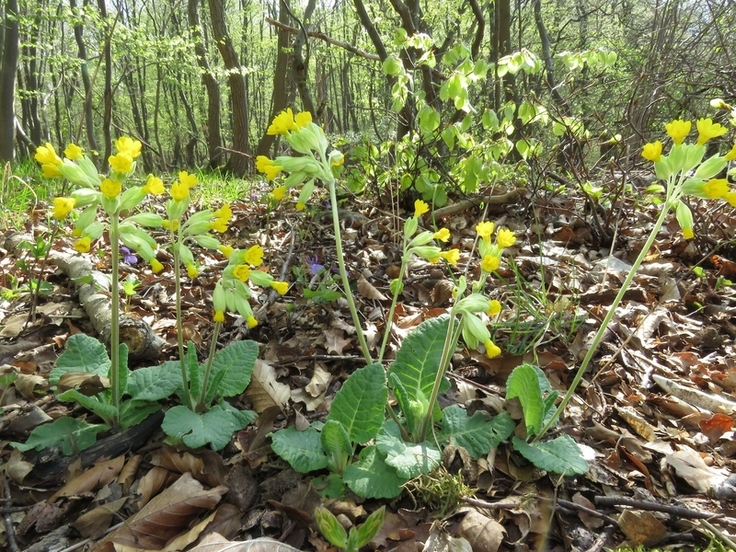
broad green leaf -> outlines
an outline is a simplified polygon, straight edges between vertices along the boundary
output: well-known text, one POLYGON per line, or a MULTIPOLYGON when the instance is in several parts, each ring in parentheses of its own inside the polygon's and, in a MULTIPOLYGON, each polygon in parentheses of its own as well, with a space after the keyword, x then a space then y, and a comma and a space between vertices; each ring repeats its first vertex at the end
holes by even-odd
POLYGON ((75 402, 99 416, 109 423, 116 417, 117 411, 113 405, 101 401, 95 396, 88 396, 84 395, 75 389, 70 389, 57 396, 57 399, 64 402, 75 402))
POLYGON ((376 445, 381 453, 386 454, 386 463, 395 468, 400 477, 410 479, 430 472, 439 466, 441 458, 441 453, 433 444, 427 441, 418 444, 408 443, 402 440, 399 428, 393 420, 388 420, 383 425, 376 438, 376 445))
MULTIPOLYGON (((407 336, 396 355, 396 359, 389 368, 389 378, 393 373, 400 379, 411 400, 417 400, 420 396, 420 391, 426 397, 430 397, 435 378, 438 370, 445 339, 449 325, 449 316, 444 315, 439 317, 430 319, 422 323, 407 336)), ((449 388, 449 381, 445 377, 440 388, 441 393, 449 388)))
POLYGON ((312 479, 312 484, 318 491, 321 496, 328 499, 333 498, 340 498, 345 496, 346 489, 341 474, 334 473, 330 473, 324 477, 316 477, 312 479))
MULTIPOLYGON (((258 344, 251 340, 235 341, 215 354, 212 366, 211 383, 219 381, 218 386, 212 385, 207 392, 207 400, 211 401, 215 395, 222 397, 229 397, 241 394, 249 384, 258 353, 258 344)), ((200 371, 200 378, 204 377, 204 366, 200 371)))
POLYGON ((350 550, 358 550, 369 543, 381 529, 383 525, 385 517, 385 505, 372 513, 361 526, 352 529, 348 539, 348 544, 347 548, 350 550))
POLYGON ((189 380, 189 389, 192 397, 198 398, 201 393, 201 387, 203 376, 203 372, 200 368, 198 361, 196 349, 194 343, 190 341, 188 344, 185 359, 185 364, 187 371, 187 376, 189 380))
POLYGON ((326 508, 322 506, 318 506, 315 511, 315 520, 320 531, 327 541, 338 548, 345 549, 348 545, 348 536, 345 529, 334 515, 326 508))
POLYGON ((339 422, 345 429, 352 443, 365 443, 374 438, 383 422, 388 395, 385 372, 382 365, 377 362, 357 370, 350 376, 334 398, 327 419, 339 422))
POLYGON ((466 411, 458 405, 451 405, 444 409, 443 414, 442 435, 451 443, 465 448, 472 457, 476 459, 486 455, 501 442, 509 438, 512 434, 516 425, 507 412, 492 417, 482 411, 475 412, 472 417, 468 417, 466 411))
POLYGON ((507 381, 506 399, 518 397, 521 404, 524 420, 528 434, 535 435, 540 431, 546 413, 542 387, 540 383, 540 376, 549 385, 543 372, 536 366, 527 363, 519 366, 513 370, 507 381))
POLYGON ((589 469, 588 463, 583 459, 580 449, 573 439, 567 435, 562 435, 551 441, 529 443, 517 437, 513 437, 513 446, 524 457, 537 467, 548 472, 569 475, 586 473, 589 469))
POLYGON ((385 457, 380 453, 374 444, 361 450, 358 461, 347 466, 343 474, 343 480, 350 489, 359 496, 366 498, 393 498, 399 495, 408 479, 400 477, 395 469, 386 464, 385 457))
POLYGON ((404 417, 406 428, 410 434, 414 435, 418 434, 419 426, 422 420, 422 415, 418 417, 416 409, 412 407, 412 402, 407 391, 398 377, 395 373, 389 375, 389 380, 395 397, 400 410, 404 417))
POLYGON ((321 433, 321 440, 322 446, 328 458, 328 466, 331 471, 338 473, 342 473, 353 453, 351 442, 346 430, 340 423, 334 420, 328 420, 323 427, 321 433))
POLYGON ((84 372, 97 374, 107 378, 111 362, 105 347, 100 341, 85 334, 76 334, 68 338, 64 352, 59 356, 54 367, 49 376, 49 382, 52 387, 56 385, 60 377, 67 372, 84 372))
POLYGON ((11 443, 14 447, 23 452, 33 449, 39 451, 52 447, 61 446, 62 453, 68 456, 88 448, 94 444, 96 440, 97 433, 107 430, 108 426, 100 424, 92 424, 70 417, 61 417, 50 423, 39 426, 34 429, 25 443, 11 443))
POLYGON ((209 444, 213 450, 220 450, 226 446, 235 432, 243 428, 256 417, 254 413, 242 412, 220 405, 216 405, 206 413, 196 413, 184 406, 176 406, 167 411, 162 424, 162 428, 167 435, 182 440, 184 444, 191 448, 198 448, 209 444))
POLYGON ((484 112, 482 119, 482 123, 484 128, 493 132, 497 132, 500 127, 498 116, 494 110, 489 109, 484 112))
POLYGON ((126 400, 121 403, 120 408, 120 424, 123 429, 135 426, 141 423, 150 415, 162 409, 162 407, 159 403, 139 400, 126 400))
POLYGON ((142 368, 137 369, 130 372, 128 380, 127 394, 134 400, 151 401, 157 401, 169 397, 178 390, 182 386, 180 365, 178 361, 166 361, 162 365, 142 368))
MULTIPOLYGON (((125 391, 130 371, 128 367, 128 346, 124 343, 120 343, 119 348, 118 366, 119 382, 119 388, 121 396, 117 398, 120 400, 125 391)), ((110 381, 112 381, 112 369, 109 375, 110 381)))
POLYGON ((328 458, 324 451, 319 433, 312 427, 304 431, 299 431, 292 426, 271 434, 272 444, 272 450, 279 456, 290 464, 294 470, 300 473, 306 473, 326 468, 328 464, 328 458))

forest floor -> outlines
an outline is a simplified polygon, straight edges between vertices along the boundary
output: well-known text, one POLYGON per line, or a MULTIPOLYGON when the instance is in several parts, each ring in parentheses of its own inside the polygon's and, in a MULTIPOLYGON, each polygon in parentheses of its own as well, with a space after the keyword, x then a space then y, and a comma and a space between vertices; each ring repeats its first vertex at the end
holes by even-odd
MULTIPOLYGON (((395 500, 323 499, 310 476, 294 472, 269 449, 268 431, 326 417, 332 397, 353 371, 364 364, 346 304, 327 293, 339 290, 331 220, 324 204, 300 213, 285 204, 270 212, 258 200, 233 203, 234 222, 223 241, 235 247, 263 246, 270 274, 291 284, 288 294, 255 293, 252 304, 260 325, 250 331, 239 317, 228 315, 218 341, 221 346, 240 339, 254 339, 279 384, 288 386, 290 397, 284 409, 268 410, 221 451, 177 449, 165 443, 155 415, 145 433, 134 434, 123 452, 109 453, 120 436, 101 435, 95 453, 62 459, 56 451, 19 453, 8 442, 23 441, 40 419, 89 416, 81 408, 58 402, 48 388, 48 375, 68 336, 81 332, 95 334, 87 314, 79 308, 73 282, 52 264, 41 274, 51 287, 40 299, 35 322, 28 324, 29 294, 6 293, 0 305, 0 370, 19 374, 15 383, 1 388, 0 438, 4 496, 0 548, 7 550, 235 550, 331 550, 312 522, 315 506, 323 503, 347 525, 362 523, 366 515, 386 503, 386 523, 366 549, 386 551, 451 550, 510 550, 601 550, 622 544, 720 550, 709 542, 736 533, 733 420, 736 409, 736 324, 734 213, 694 205, 696 238, 684 241, 673 217, 661 232, 608 329, 607 335, 556 431, 572 436, 592 458, 587 474, 566 478, 540 472, 504 445, 476 462, 460 454, 445 459, 444 470, 461 474, 474 496, 443 513, 441 499, 415 484, 395 500), (145 502, 160 501, 146 524, 125 525, 145 502), (112 538, 122 530, 128 531, 113 548, 112 538), (305 300, 304 289, 317 293, 305 300)), ((620 195, 611 187, 598 203, 573 191, 563 196, 527 189, 504 205, 491 205, 484 218, 514 231, 517 239, 489 290, 505 307, 492 336, 505 352, 495 359, 461 348, 452 358, 451 387, 441 401, 495 414, 504 407, 504 385, 511 370, 523 362, 536 362, 563 394, 659 212, 642 191, 620 195)), ((342 215, 346 261, 357 286, 359 309, 372 347, 379 343, 388 309, 389 285, 400 265, 401 219, 412 214, 387 204, 352 201, 342 215)), ((483 208, 470 205, 433 222, 452 231, 451 244, 463 252, 456 267, 414 261, 397 307, 391 347, 394 352, 409 331, 423 321, 447 311, 451 301, 451 275, 478 269, 470 254, 483 208)), ((122 278, 131 273, 141 282, 125 311, 146 321, 167 344, 157 362, 177 358, 173 276, 170 259, 160 256, 166 271, 155 276, 142 261, 121 265, 122 278)), ((213 333, 211 294, 223 260, 203 256, 200 277, 183 282, 184 333, 205 357, 213 333)), ((0 248, 0 283, 10 292, 12 276, 22 285, 28 273, 17 264, 23 254, 0 248)), ((109 249, 100 243, 91 259, 100 271, 109 266, 109 249)), ((25 230, 36 237, 47 230, 37 212, 25 230)), ((71 253, 71 238, 58 239, 54 251, 71 253)), ((238 407, 259 409, 246 393, 235 401, 238 407)), ((430 212, 422 223, 433 229, 430 212)))

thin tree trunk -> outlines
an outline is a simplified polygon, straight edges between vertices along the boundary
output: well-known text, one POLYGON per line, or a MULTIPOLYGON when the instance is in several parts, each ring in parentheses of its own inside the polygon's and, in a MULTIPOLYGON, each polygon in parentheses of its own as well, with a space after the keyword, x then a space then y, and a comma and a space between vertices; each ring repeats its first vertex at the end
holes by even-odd
POLYGON ((14 105, 16 76, 19 54, 19 37, 18 6, 17 0, 6 0, 4 7, 4 33, 2 45, 2 60, 0 64, 0 162, 12 162, 14 157, 15 124, 15 110, 14 105))
POLYGON ((245 82, 237 53, 229 36, 225 20, 223 0, 208 0, 214 40, 228 70, 228 80, 231 94, 232 114, 233 153, 226 166, 226 170, 237 176, 242 176, 250 169, 249 148, 248 108, 245 82))
MULTIPOLYGON (((80 60, 80 70, 85 94, 83 112, 84 110, 84 122, 86 130, 87 143, 91 151, 98 151, 98 146, 94 130, 94 125, 91 83, 87 61, 87 53, 83 35, 84 31, 82 23, 82 17, 75 18, 74 31, 75 38, 78 50, 78 57, 80 60)), ((76 0, 69 0, 72 13, 77 11, 76 0)), ((79 140, 79 136, 74 136, 73 139, 79 140)))
MULTIPOLYGON (((104 137, 104 154, 100 161, 100 165, 103 171, 106 171, 108 164, 108 159, 112 152, 112 137, 111 133, 112 115, 112 70, 111 47, 111 36, 115 26, 107 24, 107 31, 103 47, 104 64, 105 68, 104 79, 104 91, 103 96, 104 100, 102 128, 104 137)), ((107 22, 107 13, 106 0, 97 0, 98 8, 103 21, 107 22)))
POLYGON ((306 9, 302 25, 299 33, 294 43, 293 51, 292 70, 302 104, 303 110, 311 113, 313 118, 317 119, 317 115, 309 86, 308 78, 309 64, 309 56, 308 39, 305 28, 316 6, 316 0, 309 0, 306 9), (307 45, 307 55, 303 56, 303 48, 307 45))

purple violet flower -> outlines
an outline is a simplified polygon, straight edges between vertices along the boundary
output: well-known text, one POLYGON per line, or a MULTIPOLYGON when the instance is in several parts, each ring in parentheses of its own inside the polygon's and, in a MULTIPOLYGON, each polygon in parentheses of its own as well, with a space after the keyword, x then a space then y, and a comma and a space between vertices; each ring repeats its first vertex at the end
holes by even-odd
POLYGON ((129 265, 134 265, 139 261, 135 255, 128 247, 124 246, 120 246, 120 251, 123 257, 122 262, 129 265))
POLYGON ((315 276, 322 270, 323 270, 325 265, 319 264, 317 256, 313 258, 308 258, 306 259, 308 267, 312 275, 315 276))

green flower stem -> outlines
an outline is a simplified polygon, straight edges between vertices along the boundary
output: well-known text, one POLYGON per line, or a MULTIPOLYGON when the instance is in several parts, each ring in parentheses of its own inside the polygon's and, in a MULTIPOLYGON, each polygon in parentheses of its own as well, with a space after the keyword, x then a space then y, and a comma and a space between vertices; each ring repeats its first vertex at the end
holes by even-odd
POLYGON ((464 323, 463 317, 455 328, 455 314, 451 311, 441 357, 432 390, 428 402, 428 408, 424 418, 420 427, 418 442, 423 442, 426 438, 433 419, 434 409, 443 379, 451 360, 452 355, 458 342, 464 323))
POLYGON ((549 429, 555 424, 572 397, 595 353, 617 309, 643 261, 653 244, 668 215, 679 200, 679 184, 670 192, 671 187, 668 187, 667 200, 650 234, 611 305, 598 330, 586 354, 565 395, 552 416, 534 439, 535 442, 542 438, 549 429))
POLYGON ((120 299, 119 280, 119 214, 117 210, 110 218, 109 234, 111 245, 111 292, 112 296, 111 307, 110 338, 110 350, 111 368, 110 372, 112 403, 115 409, 113 420, 113 429, 117 431, 120 427, 120 401, 121 397, 120 380, 120 350, 120 334, 119 330, 120 312, 119 303, 120 299))
POLYGON ((187 374, 186 359, 184 351, 183 334, 183 327, 181 301, 180 255, 179 254, 179 248, 181 244, 181 223, 179 229, 176 235, 176 242, 172 250, 174 262, 173 261, 175 288, 176 319, 177 333, 177 340, 183 389, 184 397, 184 401, 187 407, 194 411, 195 407, 190 392, 187 374))
POLYGON ((342 248, 342 242, 334 177, 328 181, 333 222, 333 226, 335 235, 336 253, 338 261, 340 273, 345 293, 352 319, 364 358, 368 364, 374 363, 363 332, 355 301, 350 286, 342 248))
POLYGON ((217 346, 217 341, 222 324, 220 322, 216 322, 214 327, 212 339, 204 374, 200 396, 195 412, 205 412, 209 406, 206 402, 207 390, 213 362, 217 346))
POLYGON ((384 333, 378 359, 378 363, 382 363, 383 359, 390 335, 394 316, 399 294, 400 294, 403 288, 403 279, 406 269, 407 264, 406 243, 406 239, 404 239, 404 248, 401 265, 398 278, 400 283, 401 283, 397 292, 393 294, 392 301, 386 321, 385 326, 384 333))

